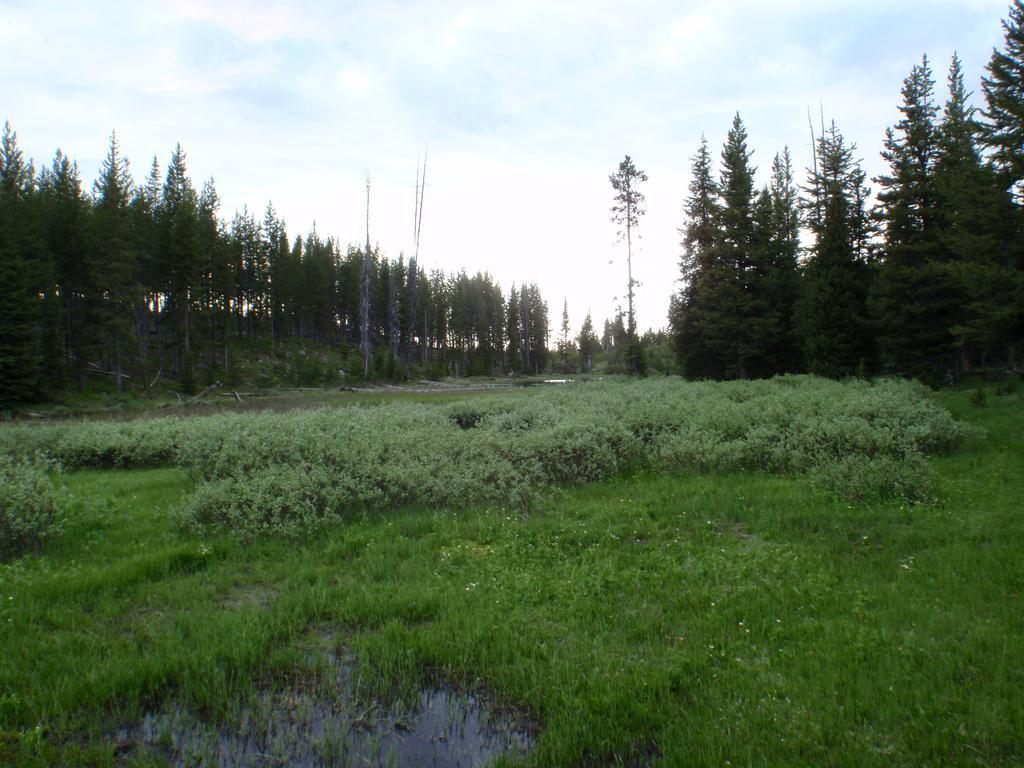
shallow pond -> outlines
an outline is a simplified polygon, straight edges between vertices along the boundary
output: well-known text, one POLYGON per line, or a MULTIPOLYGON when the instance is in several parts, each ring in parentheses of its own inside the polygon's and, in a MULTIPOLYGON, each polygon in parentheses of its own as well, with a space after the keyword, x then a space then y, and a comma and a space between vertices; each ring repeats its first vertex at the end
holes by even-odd
POLYGON ((306 768, 326 766, 429 766, 437 768, 463 768, 486 765, 502 755, 522 757, 530 750, 536 728, 526 717, 491 707, 478 696, 445 686, 425 689, 411 702, 358 704, 352 692, 350 664, 334 660, 337 683, 258 693, 225 722, 208 722, 186 709, 172 705, 146 715, 140 722, 121 729, 116 736, 122 744, 133 744, 165 758, 172 766, 300 766, 306 768))

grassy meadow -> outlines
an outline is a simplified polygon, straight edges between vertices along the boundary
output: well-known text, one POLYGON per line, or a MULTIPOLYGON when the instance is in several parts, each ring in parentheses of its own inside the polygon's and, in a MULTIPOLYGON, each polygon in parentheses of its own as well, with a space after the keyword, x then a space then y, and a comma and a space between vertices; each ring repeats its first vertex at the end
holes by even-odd
POLYGON ((0 566, 0 765, 134 766, 176 764, 173 744, 155 750, 118 734, 150 713, 172 705, 230 732, 242 701, 316 688, 324 672, 314 648, 351 657, 354 696, 367 709, 439 683, 472 694, 535 724, 532 750, 498 762, 536 766, 674 765, 1018 765, 1024 762, 1024 482, 1024 401, 1017 391, 929 393, 909 383, 843 384, 794 377, 770 382, 593 384, 437 403, 398 403, 369 408, 10 428, 0 431, 0 446, 26 474, 30 454, 47 455, 65 468, 42 467, 65 509, 61 520, 0 566))

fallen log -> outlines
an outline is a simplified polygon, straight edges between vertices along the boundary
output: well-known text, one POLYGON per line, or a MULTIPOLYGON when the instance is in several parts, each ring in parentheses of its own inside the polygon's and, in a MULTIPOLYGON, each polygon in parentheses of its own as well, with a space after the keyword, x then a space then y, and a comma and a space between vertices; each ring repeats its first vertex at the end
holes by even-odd
POLYGON ((220 387, 220 383, 215 383, 210 385, 201 392, 189 399, 191 401, 195 401, 200 399, 206 396, 210 392, 220 387))

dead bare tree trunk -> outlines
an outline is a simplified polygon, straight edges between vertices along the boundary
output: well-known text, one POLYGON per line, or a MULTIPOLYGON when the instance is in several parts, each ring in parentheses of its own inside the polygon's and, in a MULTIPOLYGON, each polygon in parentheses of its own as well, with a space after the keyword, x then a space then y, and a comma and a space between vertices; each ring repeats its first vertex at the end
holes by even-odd
POLYGON ((814 214, 816 227, 820 227, 821 221, 821 195, 820 190, 821 186, 818 182, 817 140, 814 133, 813 122, 811 116, 810 109, 808 106, 808 122, 811 136, 812 160, 812 165, 815 182, 814 187, 815 201, 814 214))

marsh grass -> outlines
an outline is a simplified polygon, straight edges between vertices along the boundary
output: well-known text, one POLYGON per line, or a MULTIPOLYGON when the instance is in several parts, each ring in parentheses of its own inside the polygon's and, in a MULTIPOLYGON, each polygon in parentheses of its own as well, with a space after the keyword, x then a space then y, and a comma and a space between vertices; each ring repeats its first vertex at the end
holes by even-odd
POLYGON ((987 436, 961 452, 926 460, 935 477, 930 504, 912 504, 899 497, 862 504, 842 500, 804 478, 723 469, 672 476, 645 470, 546 496, 529 515, 502 503, 364 512, 306 539, 257 538, 246 546, 230 534, 184 534, 172 520, 195 482, 181 469, 79 471, 66 477, 75 498, 88 500, 41 553, 0 567, 0 763, 22 766, 151 764, 154 758, 112 738, 118 727, 172 702, 214 723, 271 684, 286 690, 306 674, 310 640, 324 626, 353 657, 359 689, 367 699, 407 696, 438 679, 485 688, 506 703, 530 713, 541 725, 528 765, 1016 765, 1024 761, 1024 665, 1024 522, 1019 511, 1024 471, 1024 409, 1018 395, 991 395, 984 409, 972 407, 968 391, 940 398, 953 414, 985 429, 987 436), (261 599, 238 600, 249 589, 261 599))

